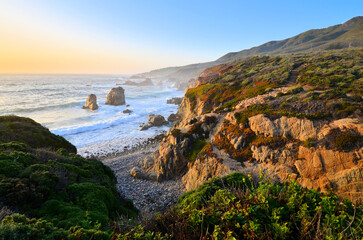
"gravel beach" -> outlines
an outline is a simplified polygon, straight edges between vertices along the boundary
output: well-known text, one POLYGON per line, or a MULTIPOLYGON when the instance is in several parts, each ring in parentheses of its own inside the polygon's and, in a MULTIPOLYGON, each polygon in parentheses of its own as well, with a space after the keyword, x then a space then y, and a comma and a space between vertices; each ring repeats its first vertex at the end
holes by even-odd
POLYGON ((137 147, 127 150, 116 156, 109 156, 100 159, 103 163, 111 168, 114 172, 117 179, 117 188, 121 195, 126 198, 131 199, 136 207, 143 213, 148 213, 163 212, 167 210, 177 202, 177 200, 184 191, 184 186, 180 180, 172 180, 160 182, 142 179, 136 179, 130 175, 130 170, 135 167, 141 168, 144 159, 158 149, 161 137, 152 139, 137 147))

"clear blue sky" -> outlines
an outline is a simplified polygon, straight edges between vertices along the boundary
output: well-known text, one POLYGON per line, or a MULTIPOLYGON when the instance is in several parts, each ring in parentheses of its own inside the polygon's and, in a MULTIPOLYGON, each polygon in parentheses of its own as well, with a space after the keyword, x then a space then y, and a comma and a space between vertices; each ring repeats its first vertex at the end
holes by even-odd
POLYGON ((281 40, 310 29, 321 28, 342 23, 353 17, 363 14, 363 0, 330 1, 326 0, 304 1, 295 0, 277 1, 239 1, 227 0, 221 1, 207 0, 128 0, 0 0, 0 54, 7 57, 8 61, 0 59, 0 72, 19 72, 110 73, 134 73, 164 67, 215 60, 226 53, 256 46, 271 40, 281 40))

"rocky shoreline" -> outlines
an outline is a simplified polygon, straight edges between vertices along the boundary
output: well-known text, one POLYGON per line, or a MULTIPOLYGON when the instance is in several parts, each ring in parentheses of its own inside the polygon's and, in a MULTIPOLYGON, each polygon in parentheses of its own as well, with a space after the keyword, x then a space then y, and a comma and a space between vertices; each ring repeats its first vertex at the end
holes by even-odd
POLYGON ((160 182, 143 179, 136 179, 130 175, 130 170, 135 167, 141 167, 145 158, 152 155, 158 147, 164 135, 159 135, 154 137, 135 147, 128 149, 121 153, 100 158, 102 162, 113 170, 117 179, 117 188, 120 194, 124 197, 132 200, 135 206, 143 213, 147 214, 149 213, 164 212, 176 203, 178 198, 184 193, 184 186, 180 179, 176 180, 171 180, 160 182))

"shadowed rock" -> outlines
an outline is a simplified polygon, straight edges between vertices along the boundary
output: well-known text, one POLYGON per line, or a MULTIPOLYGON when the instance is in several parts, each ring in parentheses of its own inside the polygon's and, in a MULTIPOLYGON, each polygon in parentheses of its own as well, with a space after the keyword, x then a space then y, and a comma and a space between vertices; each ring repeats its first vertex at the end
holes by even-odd
POLYGON ((132 111, 128 109, 127 109, 123 111, 123 113, 128 114, 130 114, 132 111))
POLYGON ((148 124, 152 126, 160 126, 167 125, 168 123, 163 116, 159 115, 150 114, 148 120, 148 124))
POLYGON ((170 114, 170 116, 168 117, 168 121, 170 122, 174 122, 178 120, 178 116, 175 114, 174 113, 170 114))

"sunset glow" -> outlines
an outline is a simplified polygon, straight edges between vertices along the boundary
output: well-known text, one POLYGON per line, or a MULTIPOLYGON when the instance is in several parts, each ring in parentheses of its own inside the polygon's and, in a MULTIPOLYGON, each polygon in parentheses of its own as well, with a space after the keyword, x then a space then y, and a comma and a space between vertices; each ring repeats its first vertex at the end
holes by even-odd
POLYGON ((297 5, 293 14, 286 10, 292 6, 281 7, 270 13, 270 5, 267 0, 249 4, 236 1, 221 5, 219 1, 176 1, 166 7, 166 1, 137 1, 133 3, 121 1, 43 1, 1 0, 0 17, 0 73, 135 73, 163 67, 182 65, 215 60, 227 52, 236 51, 262 43, 272 38, 282 39, 313 27, 317 28, 346 21, 351 17, 360 14, 356 5, 357 1, 345 2, 344 7, 337 4, 330 4, 334 9, 328 6, 322 11, 316 1, 306 2, 297 5), (209 15, 217 9, 225 16, 215 18, 209 15), (308 20, 302 15, 323 11, 314 15, 308 20), (342 8, 350 9, 342 14, 335 14, 342 8), (247 23, 254 22, 253 28, 247 23))

